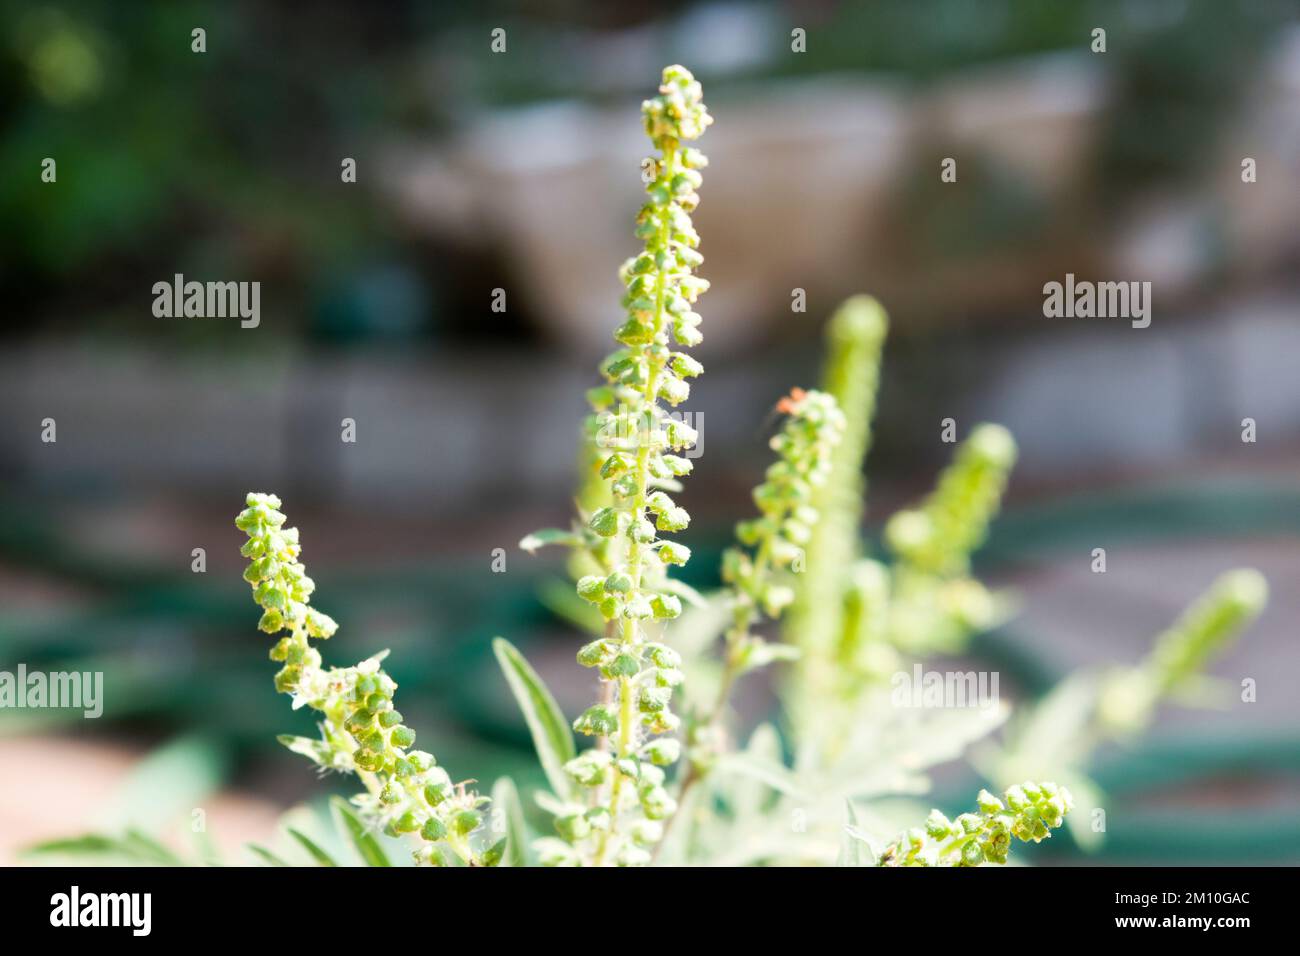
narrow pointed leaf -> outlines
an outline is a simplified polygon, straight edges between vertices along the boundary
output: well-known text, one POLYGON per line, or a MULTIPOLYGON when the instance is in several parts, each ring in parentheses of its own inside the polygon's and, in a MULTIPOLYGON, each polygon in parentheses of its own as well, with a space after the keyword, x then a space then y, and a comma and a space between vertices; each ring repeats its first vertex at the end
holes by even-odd
POLYGON ((297 830, 291 828, 287 831, 293 839, 297 841, 320 866, 327 867, 337 867, 338 865, 330 855, 304 834, 297 830))
POLYGON ((505 829, 506 848, 501 860, 500 866, 519 867, 528 866, 529 840, 521 801, 516 787, 510 777, 502 777, 495 784, 492 791, 493 810, 501 810, 501 821, 505 829))
POLYGON ((368 832, 365 826, 348 803, 340 797, 334 797, 331 801, 331 807, 341 831, 345 834, 364 865, 372 867, 388 867, 392 865, 374 835, 368 832))
POLYGON ((563 764, 576 755, 572 732, 568 723, 553 696, 517 649, 507 641, 498 637, 493 641, 493 649, 512 692, 522 711, 540 761, 553 790, 560 796, 571 796, 574 784, 563 771, 563 764))
POLYGON ((275 867, 289 867, 289 864, 266 848, 256 844, 248 844, 248 849, 270 866, 275 867))

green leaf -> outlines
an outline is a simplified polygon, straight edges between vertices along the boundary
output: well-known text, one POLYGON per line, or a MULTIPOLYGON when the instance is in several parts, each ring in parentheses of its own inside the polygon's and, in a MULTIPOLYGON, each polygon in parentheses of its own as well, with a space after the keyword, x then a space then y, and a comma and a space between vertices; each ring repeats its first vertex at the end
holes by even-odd
POLYGON ((136 829, 128 829, 121 838, 93 833, 71 838, 63 838, 44 842, 24 849, 23 856, 61 856, 90 860, 102 865, 114 862, 144 864, 154 866, 185 866, 187 862, 174 852, 151 837, 136 829))
POLYGON ((574 784, 563 771, 563 765, 577 754, 569 724, 552 695, 533 669, 515 647, 499 636, 493 642, 493 650, 528 725, 539 759, 553 790, 560 796, 571 796, 574 784))
POLYGON ((143 856, 151 858, 155 864, 170 866, 185 866, 185 861, 173 851, 142 831, 134 828, 129 828, 121 842, 123 846, 135 849, 143 856))
POLYGON ((374 867, 387 867, 392 866, 374 835, 368 832, 366 827, 346 800, 336 796, 330 802, 337 824, 349 839, 354 849, 365 866, 374 867))
POLYGON ((264 847, 256 844, 248 844, 248 849, 258 856, 269 865, 275 867, 288 867, 291 865, 264 847))
POLYGON ((527 857, 529 846, 527 831, 522 805, 517 789, 510 777, 502 777, 496 781, 491 794, 494 808, 499 810, 503 813, 506 832, 506 848, 499 865, 510 867, 523 867, 528 865, 527 857))
POLYGON ((172 740, 151 752, 134 767, 103 808, 99 818, 109 833, 124 833, 133 828, 137 833, 154 832, 180 818, 189 819, 193 808, 205 806, 209 795, 219 789, 225 776, 225 756, 221 745, 201 735, 187 735, 172 740))
POLYGON ((719 772, 736 774, 756 780, 783 794, 800 799, 809 800, 810 796, 799 784, 794 774, 780 762, 745 752, 725 755, 718 761, 716 768, 719 772))
POLYGON ((287 831, 290 836, 299 843, 320 866, 327 867, 334 867, 338 865, 333 858, 308 837, 298 830, 290 828, 287 831))
POLYGON ((843 832, 839 856, 835 865, 842 867, 863 867, 873 865, 877 856, 861 829, 855 808, 851 800, 846 800, 846 821, 843 832))
POLYGON ((102 834, 91 833, 76 837, 56 839, 42 842, 26 848, 23 852, 23 856, 39 856, 52 855, 82 857, 110 857, 140 859, 139 851, 123 845, 119 840, 102 834))
POLYGON ((295 753, 306 757, 318 765, 327 768, 332 768, 331 757, 332 751, 329 745, 320 740, 298 736, 288 735, 277 735, 277 741, 291 751, 295 753))
POLYGON ((531 554, 536 552, 539 548, 550 545, 576 546, 582 543, 580 537, 572 532, 560 529, 549 528, 539 530, 524 537, 519 543, 519 547, 531 554))

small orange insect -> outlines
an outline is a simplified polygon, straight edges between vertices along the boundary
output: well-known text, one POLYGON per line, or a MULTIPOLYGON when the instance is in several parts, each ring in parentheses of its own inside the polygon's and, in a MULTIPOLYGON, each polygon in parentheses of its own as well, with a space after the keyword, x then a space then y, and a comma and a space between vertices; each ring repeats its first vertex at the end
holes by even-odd
POLYGON ((784 397, 779 400, 776 406, 776 410, 780 413, 785 414, 794 414, 798 406, 806 396, 806 390, 796 387, 791 390, 789 395, 784 397))

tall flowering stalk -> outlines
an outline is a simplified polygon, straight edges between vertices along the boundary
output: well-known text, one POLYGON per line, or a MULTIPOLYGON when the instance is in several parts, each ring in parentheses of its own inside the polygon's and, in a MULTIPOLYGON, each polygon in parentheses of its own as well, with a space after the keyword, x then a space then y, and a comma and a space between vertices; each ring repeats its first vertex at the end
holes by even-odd
POLYGON ((588 393, 594 412, 589 427, 608 495, 587 495, 608 501, 591 513, 572 541, 586 551, 593 571, 577 580, 578 596, 596 606, 606 623, 605 636, 579 650, 578 662, 597 669, 606 690, 573 724, 575 731, 598 739, 596 746, 571 760, 566 769, 579 785, 589 789, 589 810, 558 817, 558 827, 574 852, 551 851, 552 862, 636 864, 649 861, 648 847, 660 838, 660 821, 676 811, 661 768, 676 761, 681 747, 669 735, 681 725, 670 705, 674 688, 681 683, 680 657, 665 645, 650 639, 649 628, 681 615, 680 591, 668 578, 667 567, 687 563, 689 548, 659 535, 684 530, 690 515, 669 496, 693 465, 678 453, 696 443, 696 431, 667 412, 689 397, 689 379, 703 372, 700 363, 681 349, 700 343, 700 316, 691 308, 709 284, 693 272, 703 262, 690 214, 698 205, 704 155, 684 143, 698 138, 711 122, 699 85, 685 68, 666 67, 658 95, 642 104, 645 129, 659 155, 651 158, 653 173, 635 228, 645 250, 622 265, 624 321, 613 334, 620 347, 601 363, 605 384, 588 393))
POLYGON ((1237 637, 1264 609, 1268 596, 1268 585, 1263 576, 1255 569, 1238 569, 1223 574, 1166 630, 1158 636, 1146 658, 1135 667, 1117 669, 1105 677, 1099 686, 1098 715, 1103 728, 1118 734, 1132 733, 1148 724, 1155 708, 1162 699, 1176 695, 1201 679, 1202 668, 1237 637))
POLYGON ((766 618, 776 620, 795 599, 795 590, 778 576, 783 572, 803 573, 807 568, 807 546, 821 517, 813 502, 830 474, 832 457, 845 432, 845 418, 833 396, 823 391, 795 389, 778 403, 777 410, 787 416, 782 429, 769 443, 778 456, 752 494, 760 516, 740 522, 736 527, 737 543, 723 553, 722 574, 731 611, 731 622, 725 634, 726 645, 723 675, 716 701, 698 731, 700 745, 693 753, 695 765, 706 764, 717 742, 709 740, 720 717, 733 681, 745 673, 779 659, 793 659, 799 655, 795 646, 769 642, 754 633, 754 627, 766 618))
POLYGON ((444 846, 470 866, 494 862, 501 849, 477 850, 470 838, 483 822, 478 808, 489 801, 461 784, 454 784, 430 753, 412 749, 416 736, 393 705, 396 682, 381 669, 382 654, 347 668, 322 668, 322 658, 310 639, 327 639, 336 632, 337 622, 308 604, 315 586, 301 561, 298 529, 286 527, 279 497, 251 492, 235 524, 249 536, 240 553, 250 561, 244 575, 263 614, 257 627, 266 633, 281 636, 270 652, 271 659, 284 665, 274 678, 277 691, 291 695, 295 710, 305 705, 321 714, 320 739, 280 737, 282 743, 328 770, 356 773, 368 790, 352 800, 363 823, 392 835, 417 834, 423 843, 415 852, 417 863, 445 863, 444 846))
POLYGON ((694 717, 690 733, 690 763, 677 792, 680 800, 707 775, 725 748, 721 724, 731 690, 738 677, 775 661, 797 659, 799 651, 794 645, 769 642, 754 632, 765 619, 777 620, 794 599, 795 591, 780 575, 802 573, 807 569, 805 549, 821 516, 812 502, 830 474, 832 456, 843 436, 847 424, 833 395, 796 388, 777 403, 777 410, 787 416, 780 432, 769 441, 777 457, 752 495, 760 516, 737 523, 736 530, 737 545, 725 550, 722 561, 723 597, 729 603, 730 623, 726 631, 723 670, 713 703, 694 717))
POLYGON ((813 504, 821 514, 806 547, 808 566, 816 570, 799 578, 784 628, 788 640, 801 651, 789 689, 791 716, 801 733, 810 732, 827 697, 841 693, 843 680, 841 635, 851 629, 848 619, 856 610, 850 604, 856 562, 861 554, 861 525, 866 492, 863 464, 869 450, 888 318, 879 303, 871 296, 857 295, 843 302, 829 321, 825 335, 827 353, 822 375, 822 389, 836 399, 845 421, 842 439, 833 452, 826 480, 814 493, 813 504))
POLYGON ((1004 427, 994 424, 980 424, 959 447, 953 462, 941 475, 936 487, 918 509, 900 511, 891 518, 885 528, 886 540, 903 565, 917 573, 947 578, 963 577, 969 574, 970 558, 987 537, 988 529, 999 509, 1010 471, 1017 457, 1016 442, 1004 427))

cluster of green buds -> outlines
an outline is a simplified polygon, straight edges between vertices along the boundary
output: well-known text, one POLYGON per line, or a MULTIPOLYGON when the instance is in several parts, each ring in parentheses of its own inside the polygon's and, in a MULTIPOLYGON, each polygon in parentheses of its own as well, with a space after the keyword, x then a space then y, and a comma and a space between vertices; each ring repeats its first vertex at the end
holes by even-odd
POLYGON ((764 482, 752 491, 760 516, 738 523, 735 530, 739 547, 728 548, 723 555, 722 578, 729 587, 733 618, 727 634, 728 666, 740 673, 768 663, 777 656, 788 657, 793 648, 783 645, 771 645, 750 632, 765 616, 776 620, 795 598, 794 589, 777 579, 775 572, 788 569, 798 573, 805 571, 806 547, 820 518, 813 501, 816 492, 825 482, 831 470, 831 457, 844 433, 845 419, 834 397, 824 391, 795 389, 778 403, 777 410, 787 416, 780 432, 769 442, 778 457, 766 470, 764 482))
POLYGON ((347 668, 322 668, 320 652, 309 643, 311 638, 328 638, 338 629, 335 621, 309 605, 314 586, 301 562, 298 530, 286 527, 279 497, 251 492, 235 524, 249 536, 240 553, 251 561, 244 574, 263 613, 258 627, 267 634, 282 635, 269 653, 272 660, 283 665, 275 678, 276 690, 292 696, 294 709, 306 706, 322 715, 319 740, 282 736, 281 742, 328 770, 357 773, 368 789, 353 800, 363 820, 391 835, 417 834, 423 841, 414 854, 418 863, 445 864, 444 846, 470 865, 492 864, 499 849, 475 850, 470 838, 482 822, 481 807, 488 801, 462 784, 455 784, 430 753, 413 749, 416 735, 392 704, 397 685, 381 668, 382 654, 347 668))
POLYGON ((1010 471, 1017 457, 1016 441, 1004 427, 993 424, 983 424, 976 427, 960 446, 953 462, 942 474, 936 488, 919 509, 899 511, 889 521, 884 532, 890 548, 902 561, 916 570, 942 577, 953 577, 969 573, 969 557, 985 539, 990 522, 997 513, 1010 471))
POLYGON ((970 574, 970 556, 985 540, 991 520, 996 516, 1017 452, 1015 441, 1007 429, 995 424, 981 424, 961 443, 950 466, 943 471, 935 489, 917 509, 899 511, 885 524, 885 542, 896 557, 890 639, 907 651, 955 651, 967 634, 991 626, 999 610, 994 596, 970 574))
POLYGON ((1131 733, 1145 726, 1160 699, 1185 689, 1199 678, 1202 669, 1212 656, 1221 651, 1260 614, 1267 602, 1268 588, 1266 579, 1255 569, 1238 569, 1224 574, 1165 631, 1159 635, 1145 660, 1135 667, 1117 670, 1105 676, 1100 686, 1097 713, 1102 726, 1115 733, 1131 733))
POLYGON ((1006 864, 1012 838, 1037 843, 1051 836, 1051 831, 1061 826, 1066 816, 1073 808, 1073 801, 1068 789, 1049 782, 1027 782, 1008 788, 1001 800, 985 789, 977 797, 978 812, 964 813, 951 821, 937 809, 932 811, 923 829, 914 828, 884 850, 876 862, 881 866, 977 866, 984 863, 1006 864))
POLYGON ((636 218, 636 234, 645 248, 620 268, 626 319, 613 334, 620 347, 601 363, 605 383, 587 393, 593 412, 586 428, 602 489, 585 488, 584 500, 598 503, 575 533, 554 537, 581 552, 587 571, 577 580, 577 595, 596 607, 605 622, 605 636, 579 650, 578 663, 598 670, 607 693, 574 722, 574 731, 597 739, 597 745, 570 762, 566 770, 579 785, 592 791, 589 809, 557 815, 557 827, 573 851, 550 849, 550 862, 643 864, 675 804, 665 787, 663 767, 677 760, 680 745, 668 735, 681 725, 670 705, 674 689, 683 681, 677 653, 650 638, 649 630, 682 614, 682 587, 668 576, 668 567, 685 565, 691 553, 687 546, 660 536, 685 530, 691 518, 671 497, 693 465, 682 453, 698 441, 695 430, 668 410, 689 398, 689 380, 704 370, 685 350, 702 340, 694 304, 709 285, 693 271, 703 262, 690 214, 697 207, 705 156, 685 143, 699 137, 711 122, 698 81, 682 66, 666 67, 658 95, 642 104, 645 129, 659 155, 646 160, 648 198, 636 218))
POLYGON ((767 468, 764 481, 752 491, 760 515, 736 524, 737 546, 724 551, 721 570, 732 617, 725 635, 725 657, 721 680, 713 705, 693 720, 689 734, 691 767, 684 789, 709 770, 723 749, 722 714, 733 682, 745 673, 779 660, 796 660, 800 650, 792 644, 768 641, 752 631, 765 617, 776 620, 795 599, 795 590, 778 576, 783 572, 802 573, 806 568, 805 549, 821 517, 813 502, 816 491, 823 486, 831 470, 831 456, 844 435, 845 419, 833 395, 796 388, 777 403, 776 410, 787 416, 780 431, 769 442, 778 459, 767 468))

